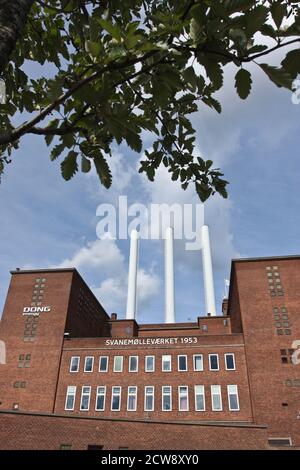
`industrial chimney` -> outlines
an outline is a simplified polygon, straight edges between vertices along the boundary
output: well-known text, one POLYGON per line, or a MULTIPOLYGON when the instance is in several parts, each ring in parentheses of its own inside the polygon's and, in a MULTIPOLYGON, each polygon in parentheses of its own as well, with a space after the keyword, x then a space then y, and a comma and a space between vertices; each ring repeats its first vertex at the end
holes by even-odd
POLYGON ((173 227, 167 227, 165 233, 165 323, 175 323, 175 312, 174 289, 174 272, 173 249, 173 227))
POLYGON ((130 245, 129 265, 128 280, 128 291, 127 300, 126 319, 136 319, 137 290, 137 278, 138 256, 138 233, 136 230, 132 230, 130 237, 131 238, 130 245))
POLYGON ((212 265, 211 250, 210 246, 209 229, 207 225, 203 225, 201 230, 202 240, 202 259, 204 282, 205 303, 206 309, 206 315, 216 316, 215 295, 214 290, 214 286, 212 265))

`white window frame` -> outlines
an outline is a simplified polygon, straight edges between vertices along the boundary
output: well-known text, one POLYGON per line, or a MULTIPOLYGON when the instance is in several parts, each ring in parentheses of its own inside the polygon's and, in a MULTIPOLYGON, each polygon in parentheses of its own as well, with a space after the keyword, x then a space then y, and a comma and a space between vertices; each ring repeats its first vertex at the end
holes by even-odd
POLYGON ((162 372, 171 372, 172 370, 172 356, 168 354, 169 355, 162 355, 162 372), (164 358, 166 358, 166 357, 170 358, 170 369, 168 370, 164 370, 163 365, 164 367, 164 358))
POLYGON ((155 392, 155 390, 154 386, 145 386, 144 391, 144 411, 149 412, 154 411, 155 392), (153 400, 152 401, 152 409, 146 409, 146 400, 147 396, 152 396, 153 400), (146 388, 151 389, 151 393, 146 393, 146 388))
POLYGON ((228 405, 229 411, 236 412, 240 411, 239 397, 238 390, 238 386, 235 384, 231 384, 227 385, 227 391, 228 401, 228 405), (230 395, 236 395, 237 399, 237 402, 238 408, 234 409, 231 408, 230 399, 230 395), (230 387, 235 387, 235 393, 230 393, 229 391, 230 387))
POLYGON ((171 412, 172 410, 172 386, 166 386, 162 386, 162 411, 165 412, 171 412), (164 409, 164 397, 165 395, 169 395, 170 397, 170 410, 164 409), (168 387, 170 389, 170 393, 164 393, 164 388, 165 388, 168 387))
POLYGON ((137 373, 139 370, 139 356, 135 355, 131 356, 129 356, 128 372, 129 371, 131 373, 137 373), (136 358, 137 366, 136 370, 130 370, 131 362, 131 358, 136 358))
POLYGON ((84 368, 84 372, 87 373, 92 373, 94 368, 94 356, 87 356, 85 357, 84 368), (92 359, 92 366, 91 370, 86 370, 87 361, 88 359, 92 359))
POLYGON ((153 355, 146 355, 145 358, 145 372, 150 373, 156 372, 155 371, 155 356, 153 355), (153 358, 153 370, 149 370, 147 367, 147 358, 153 358))
POLYGON ((187 355, 183 354, 181 354, 177 356, 177 361, 178 371, 181 372, 187 372, 188 370, 188 366, 187 355), (185 357, 185 359, 186 369, 180 369, 180 357, 185 357))
POLYGON ((195 385, 194 388, 195 406, 195 411, 197 412, 201 412, 206 411, 205 391, 205 386, 203 385, 195 385), (197 397, 198 395, 202 395, 203 397, 203 409, 197 409, 197 397), (201 387, 202 393, 197 393, 196 390, 197 387, 201 387))
POLYGON ((225 366, 226 370, 231 371, 232 371, 236 370, 235 355, 234 353, 225 353, 224 356, 225 366), (228 368, 227 365, 227 356, 232 356, 233 358, 233 368, 228 368))
POLYGON ((114 386, 112 387, 111 398, 111 411, 116 412, 120 412, 121 406, 122 391, 122 387, 120 386, 114 386), (119 397, 119 408, 117 409, 113 409, 113 397, 116 395, 120 396, 119 397), (120 391, 118 394, 114 393, 114 389, 119 387, 120 391))
POLYGON ((212 371, 216 371, 216 372, 220 370, 219 358, 219 354, 215 353, 211 353, 210 355, 209 353, 209 370, 212 371), (218 365, 217 369, 212 369, 211 366, 211 357, 213 356, 217 356, 217 365, 218 365))
POLYGON ((137 386, 128 386, 127 393, 127 411, 130 412, 135 412, 137 409, 137 386), (130 396, 134 396, 135 398, 135 408, 133 409, 129 409, 129 398, 130 396), (134 393, 129 393, 129 389, 134 387, 135 391, 134 393))
POLYGON ((68 386, 67 389, 65 403, 65 411, 74 411, 75 407, 75 402, 76 398, 77 388, 76 386, 68 386), (73 403, 73 407, 71 408, 67 408, 67 403, 69 394, 70 396, 71 394, 74 398, 73 403), (74 390, 74 393, 70 393, 69 391, 70 389, 74 390))
POLYGON ((89 411, 90 407, 91 391, 91 386, 83 385, 81 388, 81 392, 80 407, 80 411, 85 411, 85 412, 89 411), (82 405, 83 397, 84 395, 88 395, 88 405, 87 409, 82 409, 82 405), (89 393, 83 393, 84 388, 88 388, 89 389, 89 393))
POLYGON ((120 373, 124 372, 123 371, 123 369, 124 357, 122 356, 116 355, 118 356, 114 356, 114 359, 113 372, 120 373), (121 370, 116 370, 116 358, 117 358, 120 357, 121 359, 121 370))
POLYGON ((221 385, 220 385, 215 384, 211 385, 211 401, 212 411, 216 412, 220 412, 223 411, 222 394, 222 392, 221 385), (215 393, 213 393, 213 387, 218 387, 219 389, 219 394, 218 394, 220 397, 220 405, 221 405, 220 409, 215 409, 214 406, 213 399, 213 395, 218 395, 215 393))
POLYGON ((72 373, 77 373, 79 372, 80 362, 80 356, 72 356, 71 359, 70 363, 70 367, 69 372, 72 373), (73 359, 78 359, 78 363, 77 370, 72 370, 72 365, 73 359))
POLYGON ((204 370, 203 354, 194 354, 193 357, 193 370, 197 372, 200 372, 204 370), (201 357, 202 367, 201 369, 196 369, 195 364, 195 358, 197 357, 201 357))
POLYGON ((178 410, 181 412, 188 412, 189 410, 189 387, 185 385, 179 385, 178 388, 178 410), (186 395, 181 392, 180 393, 180 388, 184 388, 186 389, 187 405, 187 409, 181 409, 180 403, 180 399, 183 394, 184 396, 186 395))
POLYGON ((106 386, 97 386, 96 393, 95 411, 105 411, 106 399, 106 386), (97 408, 97 400, 99 396, 103 396, 104 397, 103 404, 103 408, 97 408), (99 389, 104 389, 104 393, 99 393, 99 389))
POLYGON ((99 360, 98 371, 102 373, 108 372, 109 358, 108 356, 99 356, 99 360), (102 358, 106 358, 106 370, 101 370, 100 368, 101 360, 102 358))

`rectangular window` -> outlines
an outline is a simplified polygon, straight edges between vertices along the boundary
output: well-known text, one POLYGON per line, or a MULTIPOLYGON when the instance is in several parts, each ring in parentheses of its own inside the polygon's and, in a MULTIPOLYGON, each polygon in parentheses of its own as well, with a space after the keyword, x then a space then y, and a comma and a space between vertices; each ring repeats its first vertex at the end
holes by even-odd
POLYGON ((194 355, 193 356, 193 363, 194 371, 203 371, 203 355, 201 354, 196 354, 194 355))
POLYGON ((219 369, 219 361, 218 354, 209 354, 209 364, 210 370, 214 370, 218 371, 219 369))
POLYGON ((106 356, 100 356, 99 361, 99 372, 107 372, 108 370, 108 357, 106 356))
POLYGON ((68 411, 74 411, 76 392, 76 386, 68 386, 67 389, 65 405, 65 410, 68 411))
POLYGON ((98 386, 97 388, 96 399, 96 403, 95 410, 98 411, 104 411, 105 409, 106 388, 105 386, 98 386))
POLYGON ((154 411, 154 386, 146 386, 145 389, 144 409, 144 411, 154 411))
POLYGON ((229 385, 227 386, 228 398, 229 410, 232 411, 239 411, 239 405, 238 390, 237 385, 229 385))
POLYGON ((170 386, 163 386, 162 389, 162 411, 171 411, 172 409, 172 387, 170 386))
POLYGON ((178 371, 187 371, 187 356, 185 355, 178 355, 178 371))
POLYGON ((225 362, 226 370, 235 370, 235 358, 233 353, 226 353, 225 356, 225 362))
POLYGON ((91 372, 93 371, 94 357, 90 356, 88 356, 85 358, 84 371, 85 372, 91 372))
POLYGON ((195 385, 195 411, 205 411, 205 395, 204 386, 202 385, 195 385))
POLYGON ((188 389, 188 387, 186 386, 179 386, 178 389, 178 397, 179 407, 179 411, 188 411, 189 409, 188 389))
POLYGON ((219 385, 211 385, 211 393, 212 407, 212 411, 222 411, 222 403, 221 390, 221 386, 219 385))
POLYGON ((80 406, 80 410, 83 411, 87 411, 89 410, 90 402, 91 387, 89 386, 83 386, 82 389, 80 406))
POLYGON ((129 372, 138 372, 138 356, 130 356, 129 359, 129 372))
POLYGON ((121 387, 119 386, 115 386, 113 387, 112 388, 111 406, 111 410, 114 411, 120 411, 121 403, 121 387))
POLYGON ((137 405, 137 387, 135 386, 129 386, 128 389, 127 409, 127 411, 136 411, 137 405))
POLYGON ((145 356, 145 372, 154 372, 155 370, 155 356, 145 356))
POLYGON ((116 372, 122 372, 123 370, 123 356, 115 356, 114 359, 114 366, 113 371, 116 372))
POLYGON ((162 358, 162 371, 167 372, 171 371, 171 355, 163 355, 162 358))
POLYGON ((79 371, 80 357, 78 356, 73 356, 72 358, 71 356, 70 367, 70 372, 77 372, 79 371))

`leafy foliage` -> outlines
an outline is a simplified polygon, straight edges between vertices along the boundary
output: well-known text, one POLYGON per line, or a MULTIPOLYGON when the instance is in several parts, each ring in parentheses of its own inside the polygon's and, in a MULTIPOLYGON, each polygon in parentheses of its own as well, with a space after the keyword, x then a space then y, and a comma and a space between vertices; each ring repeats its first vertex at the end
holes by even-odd
POLYGON ((139 171, 147 174, 150 181, 154 181, 157 170, 162 164, 168 169, 171 179, 179 182, 184 190, 192 183, 202 202, 216 192, 227 198, 227 182, 219 169, 213 168, 213 162, 195 154, 195 132, 189 116, 203 103, 221 113, 221 106, 214 94, 222 88, 224 67, 232 63, 237 69, 235 76, 235 86, 240 99, 246 99, 251 90, 252 78, 245 65, 253 60, 276 86, 292 89, 292 82, 300 72, 300 46, 287 52, 279 68, 256 60, 287 44, 299 44, 300 30, 299 2, 283 0, 264 1, 242 0, 51 0, 33 2, 26 27, 4 71, 8 100, 5 105, 0 105, 0 175, 11 158, 12 150, 18 147, 23 135, 30 133, 44 136, 47 145, 51 146, 50 159, 62 158, 61 171, 64 178, 69 181, 80 169, 85 174, 94 167, 102 184, 108 189, 113 179, 107 162, 115 142, 120 145, 124 141, 134 152, 143 153, 139 171), (27 61, 44 65, 49 63, 54 71, 51 77, 34 78, 26 75, 24 65, 27 61), (143 150, 143 134, 150 131, 154 137, 151 150, 143 150), (269 47, 259 41, 263 35, 274 41, 274 46, 269 47), (25 114, 24 123, 17 127, 15 121, 25 114))

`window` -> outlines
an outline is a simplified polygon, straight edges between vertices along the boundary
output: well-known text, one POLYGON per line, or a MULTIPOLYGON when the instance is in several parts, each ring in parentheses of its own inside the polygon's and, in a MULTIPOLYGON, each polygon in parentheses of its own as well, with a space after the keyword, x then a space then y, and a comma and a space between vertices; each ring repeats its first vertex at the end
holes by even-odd
POLYGON ((162 411, 171 411, 172 409, 172 387, 170 386, 163 386, 162 389, 162 411))
POLYGON ((83 411, 88 411, 89 409, 90 401, 91 387, 89 386, 83 386, 82 389, 80 406, 80 410, 83 411))
POLYGON ((291 446, 292 444, 291 438, 290 437, 284 438, 280 438, 280 437, 278 438, 269 438, 268 441, 269 445, 272 446, 278 447, 285 446, 291 446))
POLYGON ((65 410, 68 411, 74 411, 76 392, 76 386, 68 386, 67 391, 65 405, 65 410))
POLYGON ((79 371, 80 357, 78 356, 73 356, 72 358, 71 356, 70 367, 70 372, 77 372, 79 371))
POLYGON ((154 411, 154 386, 146 386, 145 389, 144 409, 144 411, 154 411))
POLYGON ((219 370, 219 361, 218 354, 209 354, 209 364, 210 370, 219 370))
POLYGON ((229 410, 232 411, 239 411, 239 406, 238 389, 237 385, 228 385, 227 388, 228 396, 228 400, 229 410))
POLYGON ((235 370, 235 358, 233 353, 226 353, 225 356, 225 362, 226 370, 235 370))
POLYGON ((195 411, 205 411, 205 397, 204 386, 202 385, 195 385, 195 411))
POLYGON ((111 406, 111 410, 114 411, 120 411, 121 403, 121 387, 119 386, 114 386, 113 388, 112 386, 112 391, 111 406))
POLYGON ((104 411, 105 409, 106 388, 105 386, 99 386, 97 387, 96 398, 96 403, 95 410, 98 411, 104 411))
POLYGON ((171 371, 171 355, 163 355, 162 358, 162 371, 167 372, 171 371))
POLYGON ((101 450, 103 449, 103 445, 93 444, 88 444, 87 448, 88 452, 90 450, 101 450))
POLYGON ((294 349, 281 349, 280 351, 281 359, 281 363, 285 364, 292 363, 292 356, 294 352, 294 349))
POLYGON ((123 370, 123 356, 115 356, 114 359, 114 366, 113 371, 116 372, 122 372, 123 370))
POLYGON ((178 371, 187 371, 187 356, 185 355, 178 355, 178 371))
POLYGON ((70 450, 72 449, 72 445, 70 444, 61 444, 60 446, 60 450, 70 450))
POLYGON ((129 372, 138 372, 138 356, 130 356, 129 359, 129 372))
POLYGON ((18 368, 21 368, 25 367, 26 368, 30 367, 31 354, 21 354, 20 356, 19 354, 18 364, 18 368))
POLYGON ((222 411, 222 403, 221 390, 221 386, 219 385, 211 385, 211 393, 212 407, 212 411, 222 411))
POLYGON ((188 411, 189 409, 188 389, 188 387, 186 386, 179 386, 178 389, 178 397, 179 407, 179 411, 188 411))
POLYGON ((137 405, 137 387, 135 386, 129 386, 128 389, 127 409, 127 411, 136 411, 137 405))
POLYGON ((108 357, 106 356, 100 356, 99 361, 99 372, 107 372, 108 370, 108 357))
POLYGON ((145 372, 154 372, 155 370, 155 356, 145 356, 145 372))
POLYGON ((84 372, 91 372, 93 371, 94 357, 90 356, 87 356, 85 359, 84 372))
POLYGON ((193 361, 194 371, 203 371, 203 355, 201 354, 197 354, 193 356, 193 361))

